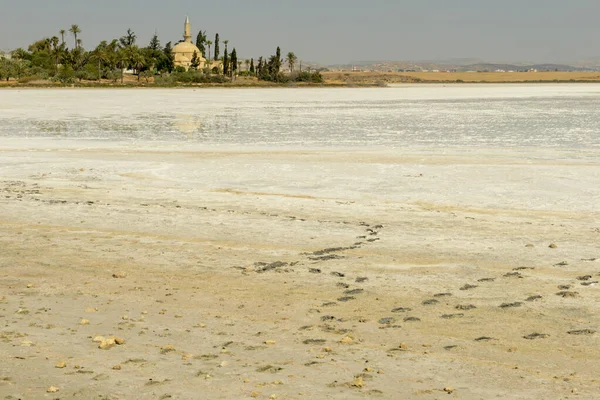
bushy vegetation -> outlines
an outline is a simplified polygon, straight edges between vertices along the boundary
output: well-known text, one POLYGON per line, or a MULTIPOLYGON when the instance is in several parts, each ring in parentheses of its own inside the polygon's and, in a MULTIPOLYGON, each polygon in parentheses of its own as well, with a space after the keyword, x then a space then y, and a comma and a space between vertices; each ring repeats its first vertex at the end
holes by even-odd
POLYGON ((155 77, 155 83, 160 86, 171 86, 179 83, 188 84, 198 83, 209 84, 218 84, 230 82, 230 79, 222 75, 218 75, 206 74, 200 71, 190 70, 186 71, 174 72, 168 75, 160 76, 155 77))

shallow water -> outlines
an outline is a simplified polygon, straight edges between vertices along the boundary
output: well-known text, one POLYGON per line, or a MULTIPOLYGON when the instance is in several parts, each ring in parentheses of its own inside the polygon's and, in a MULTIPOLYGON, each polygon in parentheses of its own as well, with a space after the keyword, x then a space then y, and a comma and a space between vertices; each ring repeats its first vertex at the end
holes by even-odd
POLYGON ((171 141, 190 144, 325 147, 336 146, 369 147, 547 147, 571 149, 600 147, 600 85, 588 84, 511 85, 416 85, 369 89, 105 89, 0 90, 0 138, 33 138, 80 139, 107 142, 144 142, 147 146, 156 141, 171 141))

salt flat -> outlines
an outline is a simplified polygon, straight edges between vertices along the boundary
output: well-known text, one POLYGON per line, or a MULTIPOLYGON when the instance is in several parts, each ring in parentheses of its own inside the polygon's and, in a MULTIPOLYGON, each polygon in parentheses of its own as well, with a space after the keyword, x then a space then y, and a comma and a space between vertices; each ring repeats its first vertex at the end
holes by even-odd
POLYGON ((3 322, 0 331, 0 394, 7 398, 263 398, 420 398, 598 398, 600 259, 600 163, 596 108, 600 95, 595 85, 514 86, 430 86, 373 90, 49 91, 0 91, 0 313, 3 322), (97 335, 124 337, 125 343, 103 351, 93 340, 97 335), (59 387, 59 392, 46 394, 48 386, 59 387))

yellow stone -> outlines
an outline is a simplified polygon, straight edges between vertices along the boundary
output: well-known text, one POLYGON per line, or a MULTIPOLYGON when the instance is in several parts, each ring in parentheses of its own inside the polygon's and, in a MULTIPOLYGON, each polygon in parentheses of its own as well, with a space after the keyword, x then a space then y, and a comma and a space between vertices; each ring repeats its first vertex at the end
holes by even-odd
POLYGON ((360 388, 364 387, 364 384, 362 376, 358 376, 352 383, 351 386, 355 387, 360 388))

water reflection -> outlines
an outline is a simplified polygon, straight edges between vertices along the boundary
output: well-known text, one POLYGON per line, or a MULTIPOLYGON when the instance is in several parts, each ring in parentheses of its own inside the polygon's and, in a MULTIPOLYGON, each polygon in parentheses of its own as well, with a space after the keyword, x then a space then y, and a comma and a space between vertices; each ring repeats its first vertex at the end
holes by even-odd
MULTIPOLYGON (((326 101, 319 97, 328 93, 316 91, 312 101, 295 101, 294 97, 266 101, 259 96, 255 98, 242 100, 234 96, 221 98, 221 92, 215 93, 215 97, 191 98, 184 102, 172 101, 154 107, 151 102, 138 104, 131 112, 116 100, 109 108, 77 113, 63 111, 67 106, 54 111, 35 113, 0 113, 0 136, 73 138, 92 139, 160 141, 182 141, 203 143, 338 146, 543 146, 599 147, 600 139, 597 129, 600 124, 600 97, 571 97, 447 99, 401 99, 361 100, 356 98, 361 92, 352 92, 355 98, 326 101)), ((112 99, 110 92, 104 95, 112 99)))

